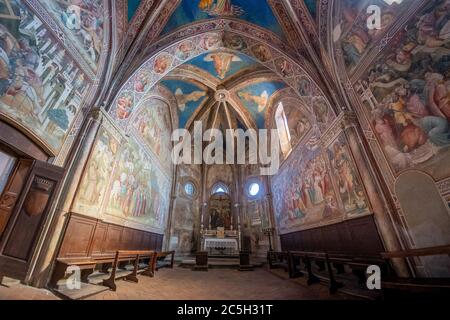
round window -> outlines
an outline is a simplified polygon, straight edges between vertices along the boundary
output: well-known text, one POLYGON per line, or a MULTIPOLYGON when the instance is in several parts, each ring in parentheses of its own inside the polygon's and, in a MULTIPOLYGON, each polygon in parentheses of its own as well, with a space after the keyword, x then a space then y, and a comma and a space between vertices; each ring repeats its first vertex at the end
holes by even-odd
POLYGON ((260 191, 260 187, 258 183, 252 183, 249 186, 248 190, 249 194, 249 195, 253 197, 258 195, 260 191))
POLYGON ((195 192, 195 187, 193 183, 191 182, 187 182, 184 186, 184 190, 186 194, 190 196, 194 196, 195 192))

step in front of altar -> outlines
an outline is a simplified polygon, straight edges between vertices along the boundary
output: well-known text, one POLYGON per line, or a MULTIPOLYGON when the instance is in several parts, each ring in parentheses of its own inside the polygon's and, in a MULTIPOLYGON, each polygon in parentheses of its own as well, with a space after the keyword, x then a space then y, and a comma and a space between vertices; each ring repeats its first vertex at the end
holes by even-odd
MULTIPOLYGON (((216 258, 212 257, 208 257, 208 268, 215 269, 239 269, 239 257, 235 257, 225 256, 227 257, 216 258)), ((191 258, 183 259, 178 266, 186 268, 191 268, 196 265, 195 257, 191 258)), ((252 261, 253 267, 261 267, 264 265, 264 261, 252 261)))

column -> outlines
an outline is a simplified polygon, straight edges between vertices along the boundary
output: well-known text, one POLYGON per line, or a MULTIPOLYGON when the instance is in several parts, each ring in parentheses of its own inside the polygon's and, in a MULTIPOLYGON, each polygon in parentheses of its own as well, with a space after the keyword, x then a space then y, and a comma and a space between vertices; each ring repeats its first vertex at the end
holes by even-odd
POLYGON ((242 245, 241 240, 242 242, 241 233, 241 227, 240 216, 240 212, 241 204, 239 203, 235 203, 234 206, 237 219, 237 226, 238 244, 238 250, 240 251, 242 247, 242 245))
MULTIPOLYGON (((375 173, 377 169, 376 165, 371 160, 367 155, 366 147, 363 142, 364 140, 355 115, 351 112, 346 112, 341 123, 342 129, 347 139, 348 145, 356 161, 362 181, 367 191, 369 199, 373 209, 374 218, 385 247, 386 251, 395 251, 402 250, 401 245, 398 238, 389 211, 393 209, 389 207, 384 198, 382 198, 383 192, 380 187, 376 182, 378 178, 375 173)), ((394 260, 393 265, 399 276, 409 276, 409 270, 404 260, 394 260)))
POLYGON ((94 108, 90 113, 85 125, 75 143, 71 155, 67 161, 66 167, 68 172, 62 184, 63 186, 57 201, 56 210, 49 214, 49 219, 54 219, 54 229, 51 234, 46 235, 49 240, 44 242, 49 244, 39 252, 44 253, 37 262, 34 268, 30 269, 30 272, 26 279, 27 284, 39 287, 44 287, 50 276, 52 271, 52 264, 55 251, 57 248, 61 234, 63 231, 67 215, 70 210, 79 183, 81 179, 85 164, 88 159, 89 155, 102 121, 102 112, 100 108, 94 108))

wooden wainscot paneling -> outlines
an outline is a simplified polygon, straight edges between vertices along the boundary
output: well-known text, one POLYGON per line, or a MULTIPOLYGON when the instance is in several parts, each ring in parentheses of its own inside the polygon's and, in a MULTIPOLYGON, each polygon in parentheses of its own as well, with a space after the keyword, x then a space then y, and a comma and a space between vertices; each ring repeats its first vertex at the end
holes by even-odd
POLYGON ((71 215, 69 222, 67 226, 64 239, 60 250, 59 257, 63 258, 80 257, 88 257, 90 254, 90 248, 94 235, 96 235, 96 229, 97 221, 95 220, 77 215, 71 215))
POLYGON ((151 248, 151 238, 152 238, 150 233, 145 233, 143 239, 143 243, 145 248, 151 248))
POLYGON ((133 233, 133 250, 139 250, 144 249, 143 240, 144 236, 144 232, 142 231, 137 230, 137 231, 133 233))
POLYGON ((107 234, 105 243, 105 247, 103 253, 106 254, 112 254, 116 251, 119 250, 124 249, 121 245, 122 232, 123 232, 124 227, 116 225, 110 224, 108 224, 107 234))
POLYGON ((91 256, 97 256, 101 255, 104 251, 105 244, 107 236, 108 226, 107 224, 100 221, 98 221, 96 225, 96 227, 94 235, 92 241, 91 248, 90 252, 91 256))
POLYGON ((71 213, 63 236, 63 240, 59 251, 58 258, 87 258, 107 256, 111 256, 118 250, 154 250, 161 251, 162 247, 163 235, 153 233, 121 226, 104 222, 100 220, 75 213, 71 213))
POLYGON ((135 230, 127 228, 124 228, 122 232, 122 237, 120 242, 122 250, 123 249, 132 249, 134 248, 133 237, 135 230))
POLYGON ((303 251, 312 251, 331 252, 371 256, 377 256, 384 251, 383 245, 372 216, 371 215, 360 218, 349 220, 339 223, 322 227, 286 234, 280 236, 281 240, 282 250, 303 251))
POLYGON ((153 251, 154 250, 158 247, 158 240, 156 235, 152 235, 151 240, 151 245, 150 245, 153 251))

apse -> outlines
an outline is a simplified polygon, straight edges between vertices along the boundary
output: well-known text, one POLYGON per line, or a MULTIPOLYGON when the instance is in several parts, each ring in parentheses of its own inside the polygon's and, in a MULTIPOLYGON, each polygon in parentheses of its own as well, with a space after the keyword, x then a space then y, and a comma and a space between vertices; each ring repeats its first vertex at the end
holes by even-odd
MULTIPOLYGON (((353 299, 386 300, 440 298, 448 288, 450 204, 450 43, 449 0, 341 0, 178 0, 174 1, 128 0, 9 0, 0 2, 0 298, 113 299, 249 300, 298 299, 348 300, 353 299)), ((189 315, 188 302, 177 315, 189 315)))

